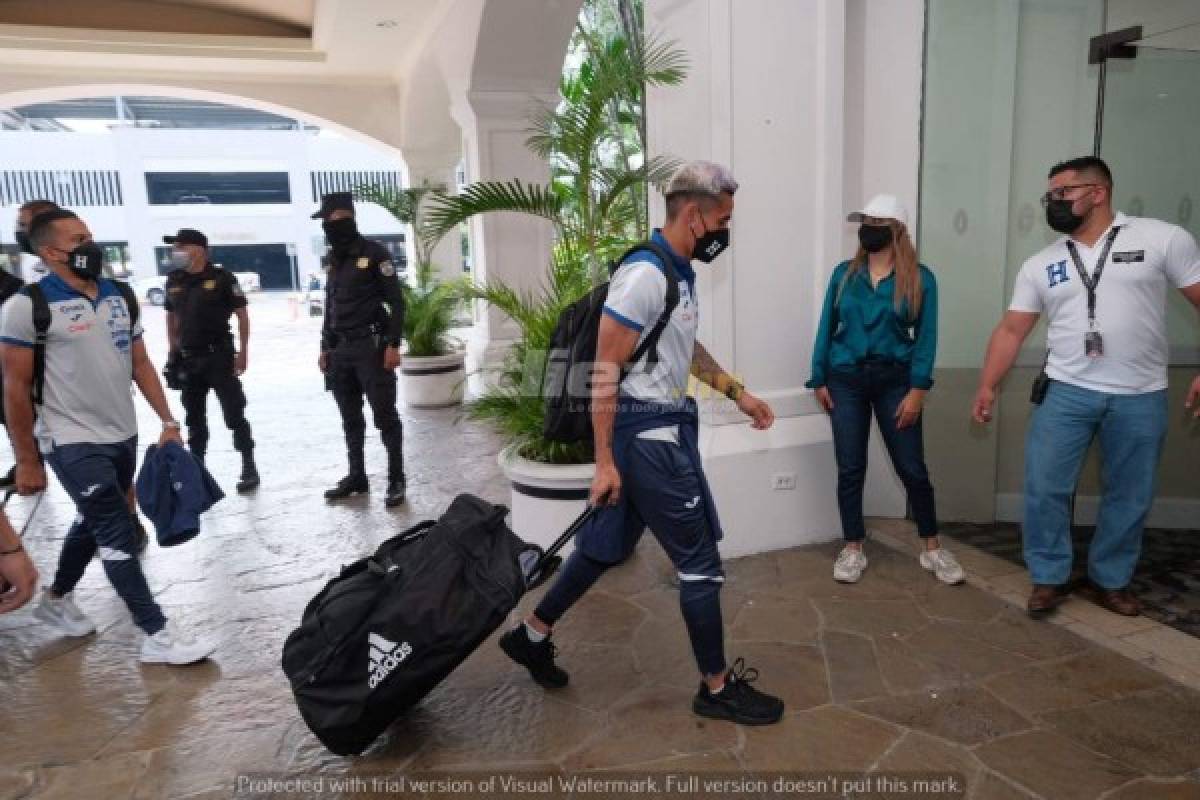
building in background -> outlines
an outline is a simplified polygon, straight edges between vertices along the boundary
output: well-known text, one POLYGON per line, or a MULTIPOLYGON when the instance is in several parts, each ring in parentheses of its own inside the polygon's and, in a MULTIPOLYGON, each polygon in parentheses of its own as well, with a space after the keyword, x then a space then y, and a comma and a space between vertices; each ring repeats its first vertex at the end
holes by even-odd
MULTIPOLYGON (((78 212, 86 220, 115 274, 144 278, 169 272, 169 251, 161 237, 186 226, 205 231, 212 245, 213 260, 231 271, 258 273, 262 289, 302 289, 310 273, 320 272, 326 245, 319 221, 309 219, 322 194, 370 185, 400 190, 405 184, 405 165, 396 153, 275 114, 223 104, 161 97, 97 97, 31 105, 0 111, 0 267, 28 276, 34 261, 27 256, 21 265, 12 233, 17 206, 28 200, 46 198, 78 212)), ((405 227, 377 205, 362 203, 357 211, 361 231, 392 249, 396 265, 407 265, 405 227)))

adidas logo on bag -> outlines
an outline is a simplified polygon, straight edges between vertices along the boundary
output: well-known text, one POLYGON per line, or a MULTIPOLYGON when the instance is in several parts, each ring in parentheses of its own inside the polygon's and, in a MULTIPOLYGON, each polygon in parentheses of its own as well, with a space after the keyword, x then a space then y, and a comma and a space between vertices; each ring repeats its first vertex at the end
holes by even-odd
POLYGON ((369 633, 369 688, 373 690, 397 667, 413 652, 410 644, 406 642, 399 644, 394 643, 375 633, 369 633))

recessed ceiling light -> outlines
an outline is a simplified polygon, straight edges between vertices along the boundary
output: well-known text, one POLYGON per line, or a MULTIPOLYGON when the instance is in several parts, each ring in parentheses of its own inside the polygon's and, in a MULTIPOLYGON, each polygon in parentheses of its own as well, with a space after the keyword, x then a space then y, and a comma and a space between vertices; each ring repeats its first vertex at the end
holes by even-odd
POLYGON ((376 24, 377 27, 385 29, 389 29, 396 28, 399 24, 397 20, 393 19, 386 19, 378 22, 376 24))

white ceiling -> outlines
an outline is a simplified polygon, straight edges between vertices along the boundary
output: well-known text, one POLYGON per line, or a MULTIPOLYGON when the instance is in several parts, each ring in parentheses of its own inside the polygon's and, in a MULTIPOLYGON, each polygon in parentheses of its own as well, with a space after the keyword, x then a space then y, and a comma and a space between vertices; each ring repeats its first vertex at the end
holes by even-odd
POLYGON ((394 81, 410 61, 414 49, 423 45, 447 0, 103 0, 0 0, 0 65, 31 69, 146 70, 165 72, 194 72, 334 78, 359 77, 367 80, 394 81))

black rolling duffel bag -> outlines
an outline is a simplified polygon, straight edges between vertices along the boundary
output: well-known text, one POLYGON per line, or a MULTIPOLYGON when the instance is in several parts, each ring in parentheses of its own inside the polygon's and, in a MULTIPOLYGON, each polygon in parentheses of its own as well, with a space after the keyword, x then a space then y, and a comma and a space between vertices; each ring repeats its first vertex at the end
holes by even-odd
POLYGON ((403 712, 421 700, 505 620, 526 590, 543 581, 559 563, 557 552, 584 523, 586 511, 548 551, 522 541, 505 526, 506 509, 465 493, 457 497, 438 521, 426 521, 382 543, 374 555, 345 567, 305 608, 300 626, 287 637, 281 661, 304 721, 325 746, 338 755, 359 755, 403 712))

